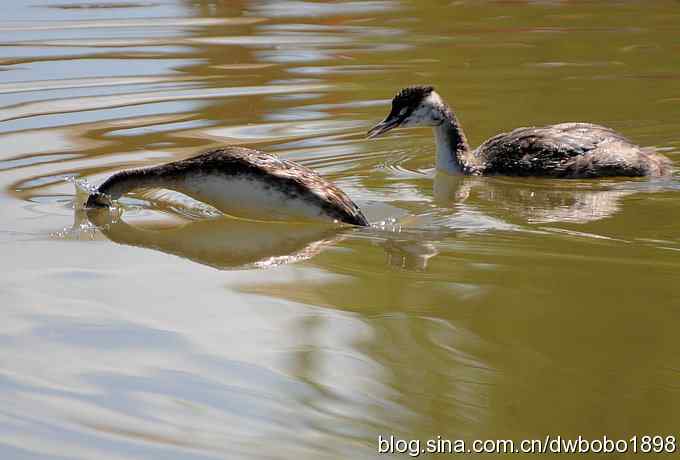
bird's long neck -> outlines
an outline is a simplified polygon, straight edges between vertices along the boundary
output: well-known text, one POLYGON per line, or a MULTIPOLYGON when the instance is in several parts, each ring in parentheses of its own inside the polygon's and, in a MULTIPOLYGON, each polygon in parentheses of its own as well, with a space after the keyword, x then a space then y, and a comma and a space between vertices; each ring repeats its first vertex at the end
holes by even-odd
POLYGON ((123 171, 115 174, 99 186, 98 192, 108 195, 112 199, 117 199, 122 195, 126 193, 139 188, 156 187, 167 187, 173 185, 172 176, 164 172, 163 168, 157 167, 151 167, 149 168, 136 169, 123 171))
POLYGON ((472 166, 473 158, 465 135, 455 115, 447 106, 443 111, 444 118, 441 124, 433 128, 436 142, 436 169, 450 174, 468 174, 472 166))

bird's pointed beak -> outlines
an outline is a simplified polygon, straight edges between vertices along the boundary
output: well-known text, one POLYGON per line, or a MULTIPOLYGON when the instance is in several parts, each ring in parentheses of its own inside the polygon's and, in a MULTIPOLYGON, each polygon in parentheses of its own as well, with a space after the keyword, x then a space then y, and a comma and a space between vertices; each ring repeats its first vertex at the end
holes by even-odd
POLYGON ((371 139, 379 136, 391 130, 396 127, 400 125, 400 120, 395 117, 389 117, 384 120, 376 125, 367 132, 367 138, 371 139))

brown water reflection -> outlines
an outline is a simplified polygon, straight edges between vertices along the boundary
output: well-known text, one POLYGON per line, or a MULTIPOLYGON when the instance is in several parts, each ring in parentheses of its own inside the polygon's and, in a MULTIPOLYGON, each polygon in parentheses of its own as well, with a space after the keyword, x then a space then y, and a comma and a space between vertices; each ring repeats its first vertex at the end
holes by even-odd
MULTIPOLYGON (((338 242, 347 229, 325 226, 301 225, 239 220, 227 217, 218 219, 194 221, 167 228, 154 229, 131 225, 119 218, 113 218, 107 209, 94 209, 87 212, 86 216, 77 216, 76 220, 81 221, 85 219, 97 226, 98 230, 110 240, 117 243, 159 250, 166 253, 180 256, 199 263, 221 269, 238 268, 270 268, 289 263, 299 262, 314 257, 326 247, 338 242)), ((84 224, 76 223, 73 228, 79 228, 84 224)))
POLYGON ((678 165, 680 78, 677 39, 680 18, 675 1, 532 2, 460 1, 277 2, 276 1, 14 2, 0 21, 0 306, 0 457, 5 458, 87 459, 94 458, 375 458, 376 435, 393 433, 406 438, 520 438, 678 433, 678 341, 674 328, 680 319, 678 180, 557 181, 509 178, 455 178, 434 175, 431 132, 408 129, 375 142, 363 139, 366 128, 382 116, 394 90, 410 83, 433 83, 456 109, 473 144, 513 127, 581 120, 610 125, 641 145, 658 147, 678 165), (87 216, 75 207, 73 187, 63 177, 78 177, 96 183, 117 170, 183 158, 209 147, 229 143, 247 144, 303 163, 335 181, 363 207, 374 227, 350 231, 236 221, 141 194, 125 198, 122 215, 87 216))

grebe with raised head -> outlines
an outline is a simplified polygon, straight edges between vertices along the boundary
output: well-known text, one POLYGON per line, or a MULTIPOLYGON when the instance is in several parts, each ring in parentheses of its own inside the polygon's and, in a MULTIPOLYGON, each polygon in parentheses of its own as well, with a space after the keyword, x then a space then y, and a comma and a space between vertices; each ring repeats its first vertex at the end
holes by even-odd
POLYGON ((582 178, 624 176, 663 176, 671 173, 671 163, 669 159, 647 148, 641 148, 610 128, 588 123, 564 123, 539 127, 525 127, 497 135, 481 144, 477 149, 471 150, 460 124, 453 111, 431 86, 413 86, 402 89, 393 99, 391 110, 387 117, 368 132, 368 138, 377 137, 397 127, 411 127, 426 126, 433 127, 436 145, 436 169, 452 174, 483 175, 535 176, 563 178, 582 178))
POLYGON ((86 203, 87 207, 109 206, 111 202, 126 193, 136 189, 153 187, 171 189, 212 206, 226 214, 239 217, 270 220, 292 220, 337 222, 366 227, 368 222, 359 207, 339 188, 312 170, 297 163, 255 150, 241 147, 226 147, 206 152, 191 158, 152 167, 122 171, 111 176, 99 186, 96 192, 90 195, 86 203))
MULTIPOLYGON (((579 178, 614 176, 662 176, 671 173, 671 162, 666 157, 633 144, 620 134, 606 127, 585 123, 565 123, 540 127, 520 128, 493 137, 474 150, 470 149, 465 135, 454 113, 431 86, 414 86, 403 89, 393 98, 391 110, 386 119, 367 132, 370 139, 398 127, 430 126, 435 131, 437 169, 450 174, 532 176, 579 178)), ((241 147, 226 147, 209 151, 192 158, 153 167, 122 171, 108 178, 87 200, 87 207, 106 206, 122 195, 135 189, 153 187, 172 189, 212 206, 226 214, 240 217, 269 220, 304 220, 337 222, 367 227, 368 221, 358 206, 339 188, 310 169, 291 161, 255 150, 241 147)))

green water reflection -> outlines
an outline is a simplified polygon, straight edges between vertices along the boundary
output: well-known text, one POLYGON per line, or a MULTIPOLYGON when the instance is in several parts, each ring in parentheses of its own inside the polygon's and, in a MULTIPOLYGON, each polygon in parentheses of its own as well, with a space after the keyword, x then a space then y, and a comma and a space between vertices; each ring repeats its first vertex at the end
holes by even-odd
POLYGON ((0 245, 0 305, 4 305, 0 333, 0 453, 3 458, 184 458, 375 458, 378 433, 408 438, 541 438, 548 435, 597 437, 679 433, 680 259, 678 180, 559 181, 525 178, 456 178, 434 175, 432 134, 427 130, 404 130, 374 141, 364 139, 366 129, 383 116, 390 97, 400 86, 432 83, 456 110, 473 145, 516 126, 585 120, 610 126, 641 145, 658 147, 678 165, 680 113, 680 12, 676 1, 531 2, 461 1, 274 2, 255 1, 99 2, 18 2, 0 23, 0 245), (113 171, 187 157, 204 148, 229 143, 253 146, 306 164, 333 180, 358 202, 375 225, 370 229, 346 230, 248 222, 210 216, 140 194, 126 200, 124 216, 89 216, 73 210, 73 186, 63 176, 82 177, 96 184, 113 171))

